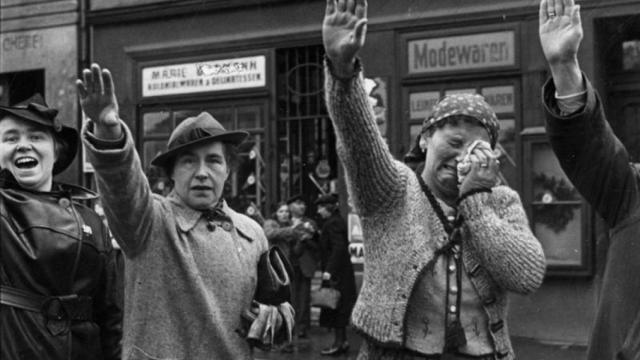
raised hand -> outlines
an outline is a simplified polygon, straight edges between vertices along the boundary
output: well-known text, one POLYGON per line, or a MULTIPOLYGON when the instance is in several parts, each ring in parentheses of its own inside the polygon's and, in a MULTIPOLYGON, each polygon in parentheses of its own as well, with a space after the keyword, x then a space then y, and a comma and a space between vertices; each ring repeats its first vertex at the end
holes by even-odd
POLYGON ((327 0, 326 12, 323 23, 323 41, 326 53, 333 65, 336 73, 340 76, 350 76, 353 72, 353 64, 357 53, 363 46, 365 41, 367 18, 367 5, 366 0, 327 0))
POLYGON ((583 36, 583 32, 580 15, 580 6, 574 4, 574 0, 542 0, 540 4, 539 15, 539 31, 540 39, 543 51, 547 60, 551 65, 576 61, 578 49, 583 36))
POLYGON ((114 86, 111 74, 107 69, 101 69, 99 65, 94 62, 89 69, 83 69, 83 80, 78 79, 76 83, 80 99, 81 106, 86 116, 95 122, 95 133, 97 137, 107 139, 117 139, 122 135, 118 113, 118 105, 114 90, 114 86))

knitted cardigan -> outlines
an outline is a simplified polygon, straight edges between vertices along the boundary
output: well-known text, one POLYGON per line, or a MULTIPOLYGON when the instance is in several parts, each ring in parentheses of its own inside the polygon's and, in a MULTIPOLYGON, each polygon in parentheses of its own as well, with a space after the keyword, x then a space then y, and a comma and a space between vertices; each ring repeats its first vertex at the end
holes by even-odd
MULTIPOLYGON (((434 264, 436 251, 446 245, 448 236, 420 186, 416 175, 409 167, 393 158, 376 125, 373 112, 363 85, 359 61, 356 66, 356 73, 351 79, 339 79, 333 76, 328 60, 325 66, 325 91, 327 106, 336 133, 338 154, 344 166, 348 191, 362 220, 365 251, 363 284, 350 321, 367 341, 362 358, 404 359, 405 316, 409 299, 418 278, 434 264), (383 356, 373 356, 371 349, 377 347, 385 350, 383 356)), ((530 230, 527 218, 517 193, 505 186, 497 186, 490 193, 484 192, 466 197, 457 208, 464 218, 463 265, 480 297, 487 315, 497 358, 514 359, 506 324, 507 291, 527 294, 538 288, 543 280, 546 265, 541 245, 530 230)))

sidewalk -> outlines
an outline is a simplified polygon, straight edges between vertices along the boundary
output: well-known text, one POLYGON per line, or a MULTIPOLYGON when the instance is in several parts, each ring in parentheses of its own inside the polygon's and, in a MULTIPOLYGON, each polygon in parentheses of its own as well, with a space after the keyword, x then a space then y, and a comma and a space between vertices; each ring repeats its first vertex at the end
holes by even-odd
MULTIPOLYGON (((283 353, 279 351, 263 352, 258 350, 255 355, 255 360, 325 360, 332 359, 355 360, 362 339, 351 330, 348 331, 348 338, 351 346, 347 354, 335 357, 320 356, 319 351, 330 345, 333 339, 333 334, 326 329, 313 326, 309 334, 310 338, 296 342, 296 350, 292 353, 283 353)), ((521 338, 512 338, 512 343, 518 360, 583 360, 586 356, 586 348, 582 347, 564 346, 543 344, 531 339, 521 338)))

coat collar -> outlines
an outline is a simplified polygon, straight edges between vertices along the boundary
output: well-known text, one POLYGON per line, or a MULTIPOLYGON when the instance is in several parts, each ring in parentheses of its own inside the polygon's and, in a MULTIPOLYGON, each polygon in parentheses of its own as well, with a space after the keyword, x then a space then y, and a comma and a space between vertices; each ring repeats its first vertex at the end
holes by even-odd
MULTIPOLYGON (((186 205, 173 190, 171 193, 167 195, 167 198, 172 205, 175 216, 176 222, 180 230, 185 233, 193 229, 201 218, 207 216, 207 211, 196 210, 186 205)), ((240 236, 252 242, 255 238, 249 234, 253 233, 251 228, 242 217, 242 216, 229 207, 224 199, 212 210, 219 212, 219 216, 221 220, 229 222, 238 232, 240 236)))

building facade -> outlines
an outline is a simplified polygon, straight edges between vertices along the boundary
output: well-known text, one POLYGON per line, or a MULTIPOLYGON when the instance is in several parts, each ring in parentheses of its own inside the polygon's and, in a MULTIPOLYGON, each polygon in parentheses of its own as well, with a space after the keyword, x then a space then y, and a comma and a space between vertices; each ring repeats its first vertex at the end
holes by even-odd
MULTIPOLYGON (((41 93, 47 101, 48 105, 60 110, 59 118, 66 125, 78 127, 78 111, 75 88, 75 82, 78 72, 79 23, 82 12, 81 5, 77 0, 0 0, 0 105, 11 105, 26 99, 35 92, 41 93)), ((77 182, 81 173, 78 159, 60 177, 63 181, 77 182)))
MULTIPOLYGON (((14 65, 0 65, 0 74, 44 68, 47 98, 64 109, 70 122, 80 123, 72 88, 78 65, 94 61, 111 70, 115 80, 122 118, 132 130, 147 173, 155 192, 168 190, 163 175, 148 165, 179 121, 207 110, 228 128, 246 128, 252 137, 241 149, 241 160, 225 192, 227 201, 239 211, 258 210, 267 217, 277 201, 301 194, 311 201, 321 192, 337 191, 344 200, 347 196, 336 154, 334 133, 324 106, 321 31, 325 1, 265 0, 261 1, 211 0, 88 0, 79 4, 72 1, 59 1, 74 8, 76 23, 68 26, 69 35, 79 42, 65 53, 56 48, 56 55, 31 66, 23 43, 9 37, 33 30, 6 26, 3 11, 2 56, 14 65)), ((476 92, 482 94, 497 112, 501 126, 502 173, 506 182, 520 193, 536 234, 543 244, 548 260, 548 275, 540 291, 528 297, 512 297, 510 328, 512 335, 533 338, 540 341, 585 346, 595 310, 608 239, 603 224, 566 179, 546 142, 540 88, 549 75, 538 39, 538 0, 474 1, 422 1, 400 0, 396 1, 369 1, 367 44, 361 53, 366 81, 380 130, 394 155, 400 158, 408 151, 432 105, 444 95, 456 92, 476 92)), ((633 160, 640 162, 640 4, 635 0, 589 1, 580 2, 585 36, 580 51, 581 66, 601 93, 614 130, 629 149, 633 160)), ((356 213, 349 215, 355 262, 361 260, 356 213)), ((74 175, 79 183, 91 178, 90 168, 79 164, 74 175)), ((2 0, 3 9, 27 5, 30 1, 2 0)), ((53 50, 43 36, 39 42, 42 54, 53 50)), ((58 25, 37 31, 61 31, 58 25)))

